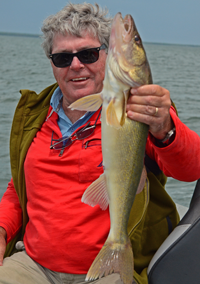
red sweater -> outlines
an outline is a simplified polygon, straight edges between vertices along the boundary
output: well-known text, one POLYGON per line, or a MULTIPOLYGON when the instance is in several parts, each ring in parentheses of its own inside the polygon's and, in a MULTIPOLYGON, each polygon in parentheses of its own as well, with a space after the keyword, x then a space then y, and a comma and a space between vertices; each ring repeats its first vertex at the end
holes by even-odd
MULTIPOLYGON (((53 139, 58 139, 62 136, 59 128, 57 124, 57 114, 53 112, 53 115, 45 122, 35 138, 27 154, 24 167, 25 171, 27 195, 27 208, 29 219, 24 237, 25 248, 29 256, 45 267, 55 271, 79 274, 86 274, 92 262, 107 238, 110 225, 108 210, 102 211, 97 205, 93 208, 81 202, 82 194, 92 181, 98 178, 103 171, 101 164, 102 160, 101 145, 101 133, 100 120, 98 120, 96 128, 93 134, 86 139, 74 142, 73 145, 65 149, 63 155, 59 157, 59 150, 50 150, 52 131, 54 131, 53 139)), ((159 148, 155 146, 149 136, 147 141, 146 152, 151 158, 157 162, 161 170, 167 175, 183 181, 194 181, 200 177, 200 161, 199 157, 200 149, 200 143, 199 136, 184 125, 179 119, 172 108, 170 112, 176 128, 176 138, 170 145, 164 148, 159 148)), ((12 180, 11 180, 0 204, 0 226, 4 227, 7 232, 7 243, 13 238, 21 227, 22 217, 22 213, 12 180)), ((90 120, 93 125, 98 113, 95 113, 90 120)))

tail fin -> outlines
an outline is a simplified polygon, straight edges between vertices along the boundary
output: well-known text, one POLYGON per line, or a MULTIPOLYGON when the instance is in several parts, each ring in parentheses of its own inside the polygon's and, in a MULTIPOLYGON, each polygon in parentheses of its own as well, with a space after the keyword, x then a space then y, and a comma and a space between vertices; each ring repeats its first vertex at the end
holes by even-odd
POLYGON ((111 242, 110 242, 108 238, 107 240, 97 256, 91 266, 88 272, 86 277, 86 281, 93 280, 106 276, 112 273, 119 273, 122 281, 125 284, 132 284, 133 280, 133 273, 134 269, 133 260, 133 255, 132 248, 129 238, 127 243, 125 244, 119 244, 111 242))

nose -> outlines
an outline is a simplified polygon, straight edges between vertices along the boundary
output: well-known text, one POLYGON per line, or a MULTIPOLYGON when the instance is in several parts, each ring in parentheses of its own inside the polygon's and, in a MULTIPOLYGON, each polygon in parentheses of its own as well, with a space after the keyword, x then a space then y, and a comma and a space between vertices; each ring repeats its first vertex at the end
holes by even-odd
POLYGON ((82 68, 84 68, 84 64, 82 63, 81 62, 78 58, 79 57, 74 56, 72 62, 70 66, 70 69, 72 69, 76 71, 82 68))

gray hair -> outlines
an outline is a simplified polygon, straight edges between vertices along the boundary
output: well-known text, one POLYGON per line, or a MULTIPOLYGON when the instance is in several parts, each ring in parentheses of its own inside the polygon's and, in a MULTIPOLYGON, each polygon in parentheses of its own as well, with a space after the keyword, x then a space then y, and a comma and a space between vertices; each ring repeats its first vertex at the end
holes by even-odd
POLYGON ((65 35, 67 33, 78 37, 82 37, 83 32, 87 31, 93 36, 97 38, 102 45, 103 43, 108 47, 109 43, 109 39, 111 27, 112 18, 107 16, 108 10, 106 9, 101 9, 99 5, 95 3, 95 6, 89 3, 85 2, 81 4, 75 4, 69 3, 60 11, 54 15, 49 16, 45 21, 44 19, 43 25, 41 29, 43 33, 43 42, 42 46, 48 58, 52 51, 53 39, 56 34, 61 34, 65 35))

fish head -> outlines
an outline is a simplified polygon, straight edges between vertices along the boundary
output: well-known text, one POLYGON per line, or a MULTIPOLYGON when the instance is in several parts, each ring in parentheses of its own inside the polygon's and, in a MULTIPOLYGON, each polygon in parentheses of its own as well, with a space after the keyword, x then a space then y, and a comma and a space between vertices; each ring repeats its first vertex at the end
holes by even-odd
MULTIPOLYGON (((142 41, 137 29, 134 21, 131 15, 126 15, 123 20, 121 13, 117 13, 113 20, 110 37, 108 57, 111 56, 117 63, 119 67, 118 78, 121 77, 125 77, 120 80, 126 80, 128 84, 132 87, 152 83, 152 79, 150 67, 147 58, 145 50, 143 46, 142 41)), ((109 67, 113 70, 112 66, 109 67)))

